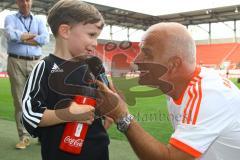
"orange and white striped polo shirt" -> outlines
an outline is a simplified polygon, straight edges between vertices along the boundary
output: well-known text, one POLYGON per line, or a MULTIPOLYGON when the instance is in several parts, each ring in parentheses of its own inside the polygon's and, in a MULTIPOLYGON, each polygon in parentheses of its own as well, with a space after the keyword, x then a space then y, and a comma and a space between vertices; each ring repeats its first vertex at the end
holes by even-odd
POLYGON ((240 160, 240 90, 230 81, 220 76, 215 70, 202 67, 195 70, 194 74, 188 86, 180 98, 176 101, 169 97, 168 107, 171 120, 175 130, 170 139, 170 144, 183 151, 197 158, 207 160, 240 160))

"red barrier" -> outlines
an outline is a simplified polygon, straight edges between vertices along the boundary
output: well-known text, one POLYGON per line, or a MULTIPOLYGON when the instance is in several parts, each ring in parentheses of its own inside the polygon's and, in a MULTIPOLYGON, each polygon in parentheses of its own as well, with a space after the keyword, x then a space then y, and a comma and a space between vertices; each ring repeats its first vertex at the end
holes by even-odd
POLYGON ((8 78, 9 77, 7 73, 8 72, 0 72, 0 78, 8 78))

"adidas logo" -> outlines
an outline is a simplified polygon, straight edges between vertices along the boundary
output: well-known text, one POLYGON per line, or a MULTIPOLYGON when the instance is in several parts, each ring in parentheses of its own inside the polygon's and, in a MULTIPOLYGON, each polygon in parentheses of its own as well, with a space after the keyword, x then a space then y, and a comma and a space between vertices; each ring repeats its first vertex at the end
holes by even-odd
POLYGON ((54 63, 52 68, 51 73, 58 72, 63 72, 63 69, 60 69, 58 65, 55 63, 54 63))

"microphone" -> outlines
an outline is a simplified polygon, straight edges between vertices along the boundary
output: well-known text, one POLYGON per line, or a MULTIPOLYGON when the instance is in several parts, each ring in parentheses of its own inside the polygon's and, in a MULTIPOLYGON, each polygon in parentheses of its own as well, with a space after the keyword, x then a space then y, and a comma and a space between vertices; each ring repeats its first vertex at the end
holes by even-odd
POLYGON ((109 87, 109 82, 105 73, 105 70, 102 62, 101 59, 95 56, 91 57, 85 60, 88 65, 89 68, 92 73, 96 78, 96 79, 101 81, 109 87))
MULTIPOLYGON (((110 87, 110 86, 109 82, 105 73, 105 70, 102 62, 101 59, 95 56, 94 56, 85 60, 86 64, 88 65, 89 69, 92 73, 95 78, 96 79, 104 83, 109 89, 110 87)), ((99 98, 95 99, 97 100, 95 108, 95 118, 100 118, 104 119, 105 118, 104 115, 109 112, 109 108, 105 108, 108 106, 106 105, 103 106, 103 103, 99 103, 97 99, 101 98, 102 95, 101 92, 97 92, 96 95, 99 98)))

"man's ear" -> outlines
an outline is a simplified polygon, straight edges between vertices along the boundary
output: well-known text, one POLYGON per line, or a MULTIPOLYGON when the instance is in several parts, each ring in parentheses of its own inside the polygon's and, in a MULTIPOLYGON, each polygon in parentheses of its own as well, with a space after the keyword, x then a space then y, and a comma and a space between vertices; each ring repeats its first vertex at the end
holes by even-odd
POLYGON ((178 72, 178 68, 181 67, 182 63, 182 59, 178 56, 172 56, 174 57, 170 57, 168 61, 168 71, 169 73, 173 73, 178 72))
POLYGON ((68 39, 70 31, 70 26, 66 24, 61 24, 59 27, 58 31, 58 35, 60 36, 64 39, 68 39))

